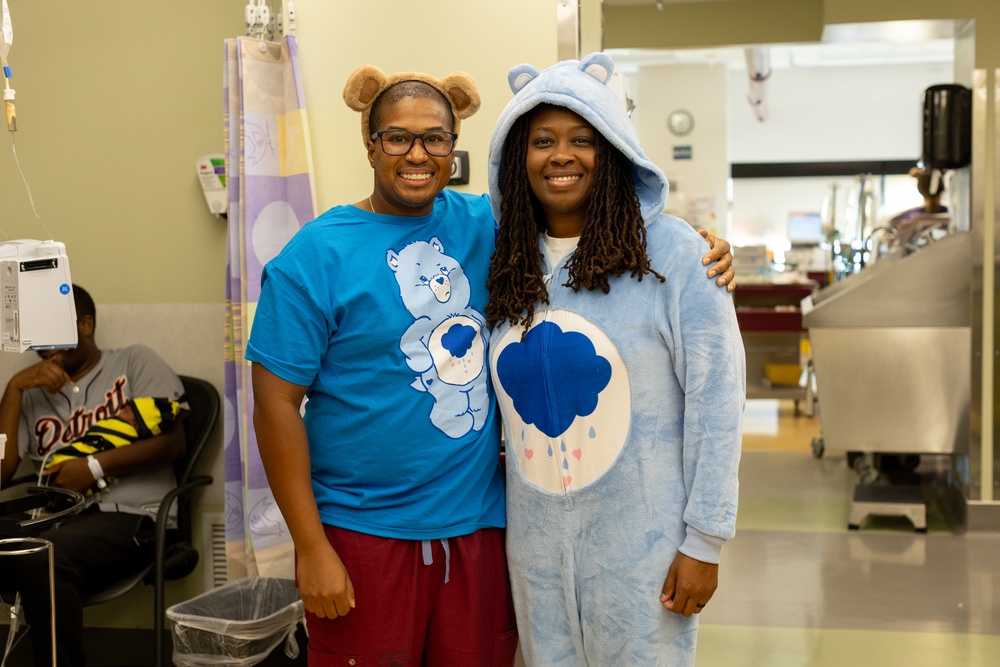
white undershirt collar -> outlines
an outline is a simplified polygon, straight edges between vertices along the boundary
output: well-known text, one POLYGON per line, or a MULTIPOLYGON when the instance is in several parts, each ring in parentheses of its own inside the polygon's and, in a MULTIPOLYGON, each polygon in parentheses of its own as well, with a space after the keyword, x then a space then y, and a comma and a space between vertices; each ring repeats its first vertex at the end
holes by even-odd
POLYGON ((550 236, 546 231, 542 234, 545 252, 549 265, 549 271, 544 277, 544 284, 548 284, 565 258, 574 252, 580 240, 579 236, 573 237, 559 238, 550 236))

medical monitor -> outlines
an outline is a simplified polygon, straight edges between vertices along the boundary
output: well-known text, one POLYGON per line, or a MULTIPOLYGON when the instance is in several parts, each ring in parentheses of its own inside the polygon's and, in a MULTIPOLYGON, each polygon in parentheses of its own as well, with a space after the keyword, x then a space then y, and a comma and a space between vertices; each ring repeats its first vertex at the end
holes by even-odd
POLYGON ((787 237, 793 247, 816 246, 825 240, 821 215, 817 212, 792 212, 788 214, 787 237))
POLYGON ((28 349, 34 350, 72 348, 77 345, 76 315, 69 264, 63 243, 53 241, 13 240, 0 243, 0 293, 2 300, 0 307, 0 339, 3 351, 22 352, 28 349))

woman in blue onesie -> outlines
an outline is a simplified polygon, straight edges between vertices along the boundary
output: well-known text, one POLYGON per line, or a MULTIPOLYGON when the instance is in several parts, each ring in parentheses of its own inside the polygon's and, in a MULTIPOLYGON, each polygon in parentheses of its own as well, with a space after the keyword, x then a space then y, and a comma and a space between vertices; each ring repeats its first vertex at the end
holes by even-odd
POLYGON ((512 69, 509 78, 515 96, 499 116, 489 155, 491 200, 499 225, 497 248, 490 265, 488 318, 495 327, 490 344, 491 373, 503 418, 507 456, 507 551, 521 645, 527 664, 549 667, 643 665, 694 665, 698 615, 716 589, 721 546, 734 535, 745 376, 744 352, 730 295, 704 279, 698 266, 703 240, 685 221, 662 213, 668 189, 664 174, 644 155, 621 101, 607 85, 614 66, 605 54, 594 54, 581 61, 566 61, 540 73, 526 64, 512 69))

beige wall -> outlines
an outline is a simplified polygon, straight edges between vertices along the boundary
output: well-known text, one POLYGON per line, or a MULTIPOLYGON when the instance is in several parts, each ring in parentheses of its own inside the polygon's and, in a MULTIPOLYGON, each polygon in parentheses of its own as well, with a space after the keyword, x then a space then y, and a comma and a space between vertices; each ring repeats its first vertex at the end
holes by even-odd
POLYGON ((632 117, 647 156, 662 169, 672 185, 667 202, 667 211, 683 218, 693 225, 706 228, 711 232, 726 235, 727 195, 727 182, 729 171, 727 125, 727 69, 721 66, 682 65, 674 66, 642 67, 632 79, 636 87, 633 91, 637 106, 632 117), (678 108, 690 112, 695 120, 691 133, 681 137, 675 136, 667 130, 667 115, 678 108), (690 146, 691 158, 678 160, 673 156, 675 146, 690 146))
POLYGON ((178 0, 156 10, 153 4, 128 0, 104 0, 100 2, 8 0, 15 37, 7 59, 12 68, 18 118, 16 149, 38 211, 49 231, 36 221, 12 153, 10 134, 0 131, 0 230, 10 238, 54 238, 66 244, 74 281, 86 286, 99 302, 146 303, 222 302, 225 249, 225 221, 210 216, 195 175, 195 159, 206 153, 222 151, 222 38, 243 32, 242 0, 178 0))

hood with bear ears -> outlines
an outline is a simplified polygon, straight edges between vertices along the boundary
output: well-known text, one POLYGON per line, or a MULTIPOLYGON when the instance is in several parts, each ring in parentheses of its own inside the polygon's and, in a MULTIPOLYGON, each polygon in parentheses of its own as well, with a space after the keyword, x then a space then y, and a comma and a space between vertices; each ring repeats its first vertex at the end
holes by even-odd
POLYGON ((492 206, 496 220, 500 221, 501 175, 504 143, 515 121, 543 103, 567 108, 586 120, 628 159, 641 207, 642 217, 647 223, 663 211, 667 198, 668 182, 661 170, 644 154, 623 102, 609 86, 614 66, 610 57, 603 53, 594 53, 579 61, 573 60, 563 61, 541 72, 531 65, 523 64, 512 68, 508 74, 508 83, 515 94, 500 115, 491 138, 489 154, 489 183, 492 206))

